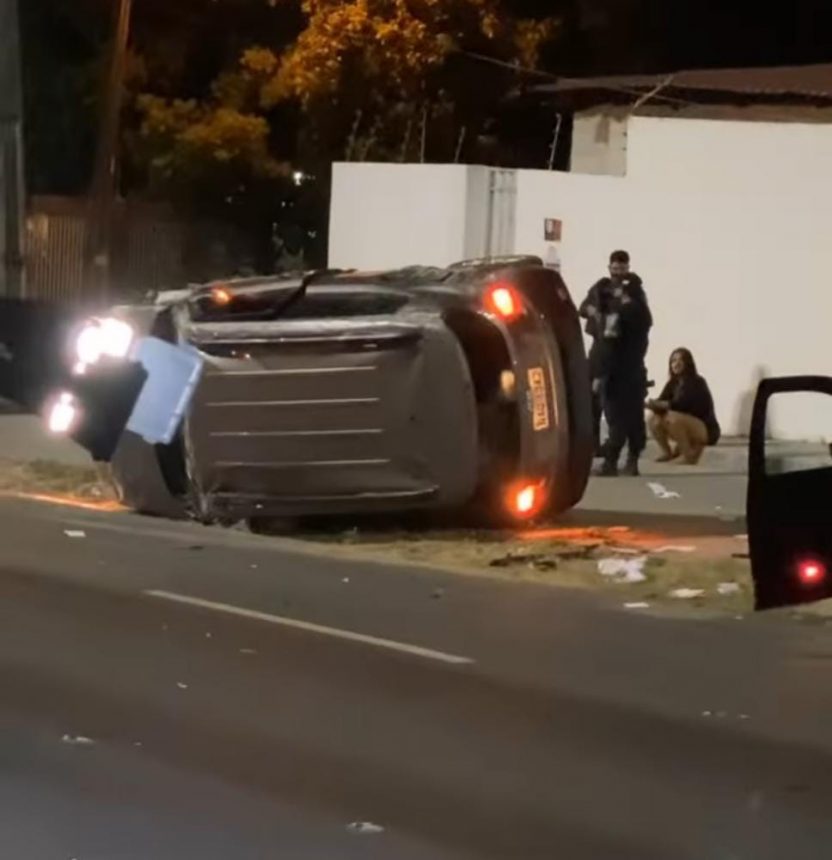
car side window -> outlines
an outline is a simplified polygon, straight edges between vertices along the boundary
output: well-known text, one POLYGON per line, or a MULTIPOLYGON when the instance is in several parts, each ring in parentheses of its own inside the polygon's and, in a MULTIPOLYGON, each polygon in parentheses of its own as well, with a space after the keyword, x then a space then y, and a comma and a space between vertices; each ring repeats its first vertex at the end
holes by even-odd
POLYGON ((765 474, 769 476, 811 471, 827 468, 832 469, 832 396, 818 392, 800 391, 773 394, 769 401, 768 420, 765 450, 765 474))

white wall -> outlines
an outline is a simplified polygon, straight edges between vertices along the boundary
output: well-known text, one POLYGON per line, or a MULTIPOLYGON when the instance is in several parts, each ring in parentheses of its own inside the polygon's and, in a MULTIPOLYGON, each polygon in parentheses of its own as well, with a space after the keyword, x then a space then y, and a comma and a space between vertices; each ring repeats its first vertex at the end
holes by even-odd
MULTIPOLYGON (((747 433, 751 399, 760 376, 811 373, 832 374, 832 285, 828 283, 832 248, 832 199, 825 187, 832 170, 832 126, 640 118, 630 120, 627 175, 623 178, 529 171, 518 173, 517 252, 542 254, 546 248, 541 236, 544 217, 563 219, 562 272, 577 300, 605 270, 608 251, 621 247, 630 250, 635 270, 644 278, 656 321, 649 360, 652 376, 659 382, 666 374, 666 356, 677 345, 693 349, 714 393, 725 432, 747 433)), ((816 414, 812 399, 799 399, 787 409, 775 409, 771 432, 785 438, 817 437, 832 434, 832 424, 816 414)))
POLYGON ((380 269, 416 264, 440 266, 481 255, 484 251, 487 218, 488 172, 487 168, 458 165, 384 164, 372 163, 340 163, 334 165, 330 217, 329 266, 339 268, 380 269))
MULTIPOLYGON (((545 217, 563 220, 562 271, 577 300, 605 270, 609 251, 622 246, 632 253, 635 270, 644 278, 656 321, 649 360, 652 378, 663 381, 669 352, 679 344, 692 348, 714 392, 719 416, 726 433, 747 433, 753 396, 760 376, 811 373, 832 375, 832 197, 826 189, 832 172, 832 125, 636 117, 629 120, 626 176, 607 176, 518 170, 516 201, 511 203, 516 229, 515 247, 502 250, 546 256, 543 226, 545 217)), ((483 167, 377 164, 335 165, 329 259, 333 266, 375 268, 419 264, 443 265, 486 253, 490 207, 496 198, 488 189, 493 172, 483 167)), ((785 438, 815 438, 832 434, 832 409, 819 416, 814 400, 800 397, 787 408, 774 410, 772 433, 785 438)))

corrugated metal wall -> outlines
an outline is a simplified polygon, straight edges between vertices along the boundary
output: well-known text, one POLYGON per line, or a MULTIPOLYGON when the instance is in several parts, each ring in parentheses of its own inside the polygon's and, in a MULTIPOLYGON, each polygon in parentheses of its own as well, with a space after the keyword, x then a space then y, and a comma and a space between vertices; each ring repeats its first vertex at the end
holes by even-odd
MULTIPOLYGON (((33 199, 27 219, 26 243, 27 293, 29 297, 59 301, 83 302, 93 299, 86 282, 84 267, 85 247, 87 236, 85 200, 52 197, 33 199)), ((163 209, 140 204, 123 204, 118 207, 113 226, 113 241, 111 271, 113 298, 181 284, 184 278, 184 226, 163 209)))

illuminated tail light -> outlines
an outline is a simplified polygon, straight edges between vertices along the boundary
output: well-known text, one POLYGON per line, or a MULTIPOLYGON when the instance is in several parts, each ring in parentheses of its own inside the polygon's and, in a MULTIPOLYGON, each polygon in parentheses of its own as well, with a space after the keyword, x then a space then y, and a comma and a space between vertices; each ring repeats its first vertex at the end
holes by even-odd
POLYGON ((825 565, 821 562, 815 560, 807 559, 800 562, 797 569, 798 576, 802 583, 809 586, 817 585, 825 580, 827 571, 825 565))
POLYGON ((510 321, 522 315, 524 309, 522 298, 516 289, 508 284, 499 283, 490 287, 485 295, 484 304, 487 311, 497 317, 506 321, 510 321))
POLYGON ((546 496, 544 487, 538 483, 525 483, 516 485, 510 489, 507 495, 507 505, 510 512, 515 518, 526 519, 532 518, 541 512, 545 504, 546 496))
POLYGON ((233 300, 233 295, 229 290, 223 287, 216 287, 211 290, 211 298, 214 303, 219 306, 228 306, 233 300))

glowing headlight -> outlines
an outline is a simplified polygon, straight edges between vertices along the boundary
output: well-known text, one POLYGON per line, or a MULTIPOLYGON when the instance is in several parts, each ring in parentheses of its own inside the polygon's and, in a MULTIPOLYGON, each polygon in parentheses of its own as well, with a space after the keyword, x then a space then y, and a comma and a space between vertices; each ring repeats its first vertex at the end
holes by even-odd
POLYGON ((128 357, 135 335, 132 327, 123 321, 113 318, 91 320, 78 334, 75 344, 75 352, 81 367, 96 364, 103 356, 119 359, 128 357))
POLYGON ((50 432, 57 435, 65 435, 70 432, 80 413, 78 403, 72 394, 65 392, 60 395, 53 403, 47 414, 47 424, 50 432))

